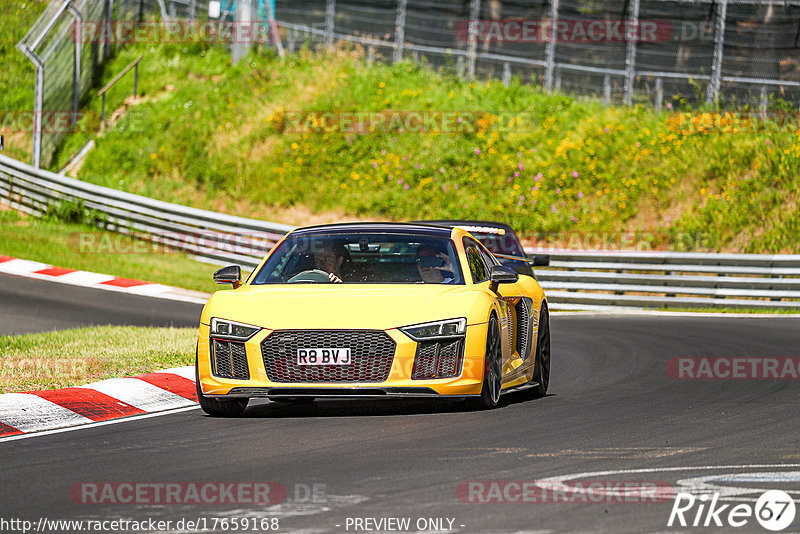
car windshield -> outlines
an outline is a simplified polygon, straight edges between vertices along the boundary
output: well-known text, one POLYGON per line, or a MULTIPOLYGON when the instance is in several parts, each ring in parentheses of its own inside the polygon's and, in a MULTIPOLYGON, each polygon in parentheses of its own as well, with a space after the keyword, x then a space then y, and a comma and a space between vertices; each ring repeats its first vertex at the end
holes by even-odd
POLYGON ((279 284, 323 283, 368 284, 374 283, 393 284, 464 284, 454 244, 449 238, 432 235, 422 235, 406 233, 364 232, 356 233, 303 233, 288 236, 272 253, 253 279, 252 285, 279 284))

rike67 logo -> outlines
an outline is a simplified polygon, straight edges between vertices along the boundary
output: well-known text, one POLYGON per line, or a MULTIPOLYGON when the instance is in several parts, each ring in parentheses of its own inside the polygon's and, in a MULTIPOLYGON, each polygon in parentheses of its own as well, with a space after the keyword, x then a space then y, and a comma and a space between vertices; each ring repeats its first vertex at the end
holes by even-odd
POLYGON ((795 518, 796 506, 791 496, 782 490, 770 490, 763 493, 756 501, 754 505, 745 503, 733 505, 729 504, 719 504, 719 493, 710 494, 703 494, 698 497, 690 493, 680 492, 676 495, 667 526, 696 527, 729 527, 738 528, 751 524, 753 517, 764 528, 771 531, 780 531, 791 525, 795 518))

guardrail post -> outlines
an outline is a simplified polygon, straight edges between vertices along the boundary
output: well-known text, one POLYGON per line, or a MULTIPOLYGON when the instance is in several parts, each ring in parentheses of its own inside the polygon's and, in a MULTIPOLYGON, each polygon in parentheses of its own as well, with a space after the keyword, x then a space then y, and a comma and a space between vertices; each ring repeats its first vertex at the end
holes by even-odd
POLYGON ((768 95, 767 91, 766 86, 762 86, 760 92, 760 113, 762 121, 766 121, 767 117, 768 103, 768 95))
POLYGON ((626 66, 624 100, 625 105, 632 106, 635 81, 635 70, 637 46, 637 42, 640 36, 639 23, 639 16, 640 0, 632 0, 630 5, 629 26, 626 36, 627 41, 626 66))
POLYGON ((551 0, 550 7, 550 17, 547 35, 548 35, 545 56, 546 65, 545 70, 545 86, 548 93, 552 91, 553 87, 554 79, 556 36, 556 27, 558 20, 559 0, 551 0))
POLYGON ((394 63, 402 61, 404 47, 407 6, 407 0, 398 0, 396 11, 395 24, 395 33, 394 37, 395 45, 393 56, 394 63))
POLYGON ((375 60, 376 54, 376 49, 374 44, 369 44, 367 50, 367 58, 366 56, 367 64, 368 66, 372 66, 375 60))
POLYGON ((610 105, 611 101, 611 80, 610 75, 605 75, 603 82, 603 102, 606 106, 610 105))
POLYGON ((326 8, 325 27, 325 41, 327 49, 332 49, 334 42, 335 13, 336 5, 336 0, 327 0, 326 8))
POLYGON ((474 79, 475 71, 475 67, 477 56, 477 37, 481 3, 480 0, 470 0, 470 15, 468 37, 468 47, 467 56, 468 60, 467 69, 467 79, 471 81, 474 79))
POLYGON ((511 77, 511 72, 510 65, 507 61, 503 65, 502 78, 502 82, 505 87, 507 87, 510 85, 511 77))
POLYGON ((709 88, 709 93, 707 96, 707 102, 712 103, 716 105, 719 99, 719 94, 721 85, 722 69, 722 64, 724 48, 724 37, 726 24, 727 8, 727 0, 717 0, 717 6, 718 8, 715 29, 714 42, 714 51, 712 67, 711 82, 709 88))
POLYGON ((658 112, 662 111, 663 107, 663 82, 662 78, 656 78, 655 87, 655 108, 658 112))

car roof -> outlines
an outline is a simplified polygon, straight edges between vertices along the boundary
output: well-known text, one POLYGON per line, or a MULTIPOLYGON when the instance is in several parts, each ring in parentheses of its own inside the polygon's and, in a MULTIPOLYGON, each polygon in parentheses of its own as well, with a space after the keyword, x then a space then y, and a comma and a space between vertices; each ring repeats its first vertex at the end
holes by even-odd
POLYGON ((299 228, 293 231, 291 235, 304 234, 333 233, 372 232, 398 233, 437 236, 450 238, 452 232, 451 228, 440 225, 421 223, 368 222, 354 222, 352 223, 336 223, 310 226, 299 228))
POLYGON ((414 223, 444 226, 452 228, 458 226, 486 227, 502 229, 516 235, 512 227, 508 224, 502 222, 481 220, 455 219, 444 219, 440 220, 413 221, 414 223))

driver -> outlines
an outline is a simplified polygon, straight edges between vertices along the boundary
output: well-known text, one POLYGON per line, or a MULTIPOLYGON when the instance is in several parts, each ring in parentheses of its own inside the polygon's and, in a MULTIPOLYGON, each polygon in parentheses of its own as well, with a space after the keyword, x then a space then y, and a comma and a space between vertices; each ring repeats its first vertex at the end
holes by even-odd
POLYGON ((318 249, 314 251, 314 259, 316 268, 327 273, 330 281, 336 283, 343 283, 341 271, 341 268, 345 258, 343 254, 337 254, 332 243, 323 243, 318 249))
POLYGON ((426 283, 450 283, 454 281, 450 259, 448 254, 438 247, 430 245, 423 245, 418 248, 416 255, 416 263, 422 281, 426 283))

